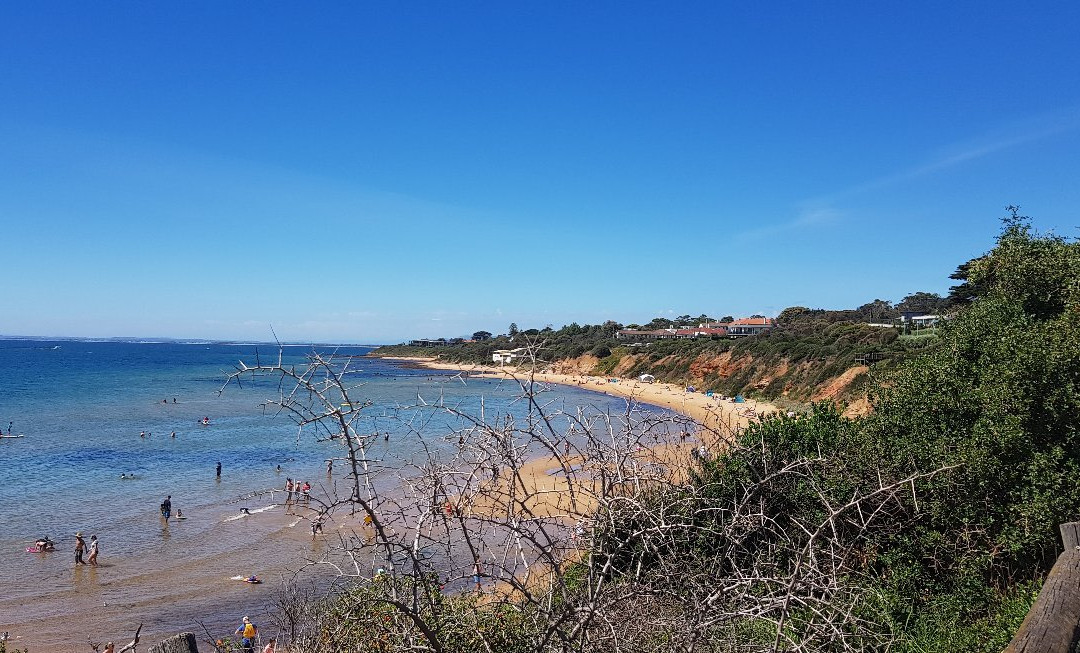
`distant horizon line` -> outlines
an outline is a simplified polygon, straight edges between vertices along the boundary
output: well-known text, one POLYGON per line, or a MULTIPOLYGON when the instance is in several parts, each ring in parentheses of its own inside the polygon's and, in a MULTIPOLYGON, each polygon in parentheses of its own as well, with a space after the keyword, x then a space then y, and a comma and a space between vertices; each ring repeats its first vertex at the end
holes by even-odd
POLYGON ((323 346, 378 347, 385 346, 385 344, 334 342, 289 341, 283 342, 228 339, 157 337, 113 336, 106 337, 98 336, 44 336, 0 334, 0 340, 55 341, 88 342, 119 342, 131 344, 215 344, 287 346, 291 347, 304 346, 323 346))

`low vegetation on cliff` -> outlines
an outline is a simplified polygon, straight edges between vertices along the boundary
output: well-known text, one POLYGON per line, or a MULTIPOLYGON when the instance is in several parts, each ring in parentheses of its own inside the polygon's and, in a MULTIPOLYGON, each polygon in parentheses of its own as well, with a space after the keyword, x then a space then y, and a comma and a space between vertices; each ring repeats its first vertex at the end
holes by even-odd
MULTIPOLYGON (((902 312, 946 312, 960 305, 957 300, 923 292, 910 295, 896 305, 879 299, 852 310, 816 310, 795 306, 782 311, 771 330, 759 335, 737 338, 719 336, 630 341, 616 337, 622 326, 612 320, 600 325, 570 325, 559 328, 530 329, 509 334, 430 346, 393 345, 381 347, 372 354, 378 356, 437 357, 440 361, 463 364, 490 365, 496 352, 527 346, 537 357, 539 367, 567 373, 634 378, 647 373, 662 381, 689 385, 727 395, 742 394, 768 400, 787 399, 803 403, 827 399, 864 409, 871 365, 877 373, 887 372, 903 360, 935 344, 935 328, 921 334, 909 334, 896 320, 902 312)), ((674 320, 657 318, 640 328, 655 329, 695 326, 716 320, 705 315, 697 317, 683 316, 674 320)))

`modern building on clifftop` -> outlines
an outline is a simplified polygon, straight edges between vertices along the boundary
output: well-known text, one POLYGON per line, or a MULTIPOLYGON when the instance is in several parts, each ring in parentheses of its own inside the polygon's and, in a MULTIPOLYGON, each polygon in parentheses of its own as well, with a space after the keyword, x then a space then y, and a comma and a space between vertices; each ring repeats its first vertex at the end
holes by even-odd
POLYGON ((727 324, 727 329, 729 336, 738 337, 758 335, 772 329, 775 325, 775 320, 772 318, 760 317, 750 317, 736 320, 727 324))

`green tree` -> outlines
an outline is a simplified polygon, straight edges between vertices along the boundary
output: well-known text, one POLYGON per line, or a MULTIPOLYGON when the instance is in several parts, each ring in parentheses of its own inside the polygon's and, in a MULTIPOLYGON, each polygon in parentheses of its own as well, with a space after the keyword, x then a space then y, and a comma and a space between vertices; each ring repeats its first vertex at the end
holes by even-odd
POLYGON ((510 336, 514 336, 519 333, 519 329, 517 324, 512 322, 509 326, 508 332, 510 336))
POLYGON ((985 291, 985 289, 979 288, 969 281, 972 268, 980 259, 972 259, 958 266, 956 270, 948 278, 962 282, 951 287, 947 299, 950 306, 960 306, 968 304, 985 291))
MULTIPOLYGON (((840 519, 834 525, 857 568, 844 581, 862 584, 869 600, 856 608, 866 623, 885 623, 901 637, 896 651, 1000 651, 1022 619, 1037 584, 1057 554, 1057 524, 1080 519, 1080 339, 1080 244, 1056 236, 1036 234, 1024 220, 1008 219, 994 249, 969 265, 969 278, 977 298, 942 326, 940 338, 916 356, 909 357, 871 389, 873 413, 855 422, 818 407, 809 418, 768 420, 745 431, 735 446, 691 480, 719 506, 735 505, 748 487, 757 487, 753 502, 768 527, 741 538, 746 558, 706 562, 700 558, 727 541, 722 537, 672 539, 677 550, 654 552, 626 548, 635 563, 654 555, 686 561, 686 565, 742 564, 757 568, 785 568, 799 549, 783 538, 802 537, 801 527, 822 522, 823 510, 918 476, 907 493, 893 495, 880 511, 859 514, 857 535, 845 540, 840 519), (786 476, 776 472, 802 458, 820 472, 786 476)), ((859 326, 837 321, 827 331, 861 338, 859 326)), ((697 505, 688 508, 687 519, 725 519, 697 505)), ((801 315, 806 309, 794 306, 783 318, 801 315)))
POLYGON ((942 311, 948 305, 949 301, 936 293, 929 293, 920 291, 909 295, 903 298, 896 306, 897 312, 917 312, 930 314, 934 314, 942 311))
POLYGON ((784 325, 799 321, 807 317, 812 313, 810 308, 799 306, 794 306, 783 309, 777 318, 777 324, 784 325))
POLYGON ((489 339, 493 336, 490 332, 484 331, 477 331, 472 334, 472 339, 476 341, 484 341, 489 339))
POLYGON ((978 298, 943 327, 939 345, 905 364, 873 393, 874 414, 866 421, 862 449, 876 452, 878 467, 898 473, 945 464, 956 468, 923 488, 919 495, 919 518, 913 528, 876 544, 890 554, 881 560, 895 596, 955 597, 956 619, 967 619, 992 602, 996 589, 1041 576, 1056 555, 1057 525, 1080 516, 1080 364, 1080 244, 1056 236, 1037 235, 1024 220, 1008 220, 995 248, 969 266, 969 277, 978 298))
POLYGON ((873 300, 873 301, 863 305, 856 309, 860 315, 860 319, 870 322, 883 322, 888 320, 892 320, 898 317, 899 312, 889 301, 878 299, 873 300))

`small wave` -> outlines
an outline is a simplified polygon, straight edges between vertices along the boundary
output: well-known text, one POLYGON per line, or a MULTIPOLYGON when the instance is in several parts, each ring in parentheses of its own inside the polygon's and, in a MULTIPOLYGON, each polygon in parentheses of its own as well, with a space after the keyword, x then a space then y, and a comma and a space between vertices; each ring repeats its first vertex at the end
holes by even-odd
POLYGON ((233 521, 270 510, 278 507, 274 504, 260 508, 252 509, 247 512, 242 512, 239 514, 228 517, 223 520, 225 522, 233 521))

